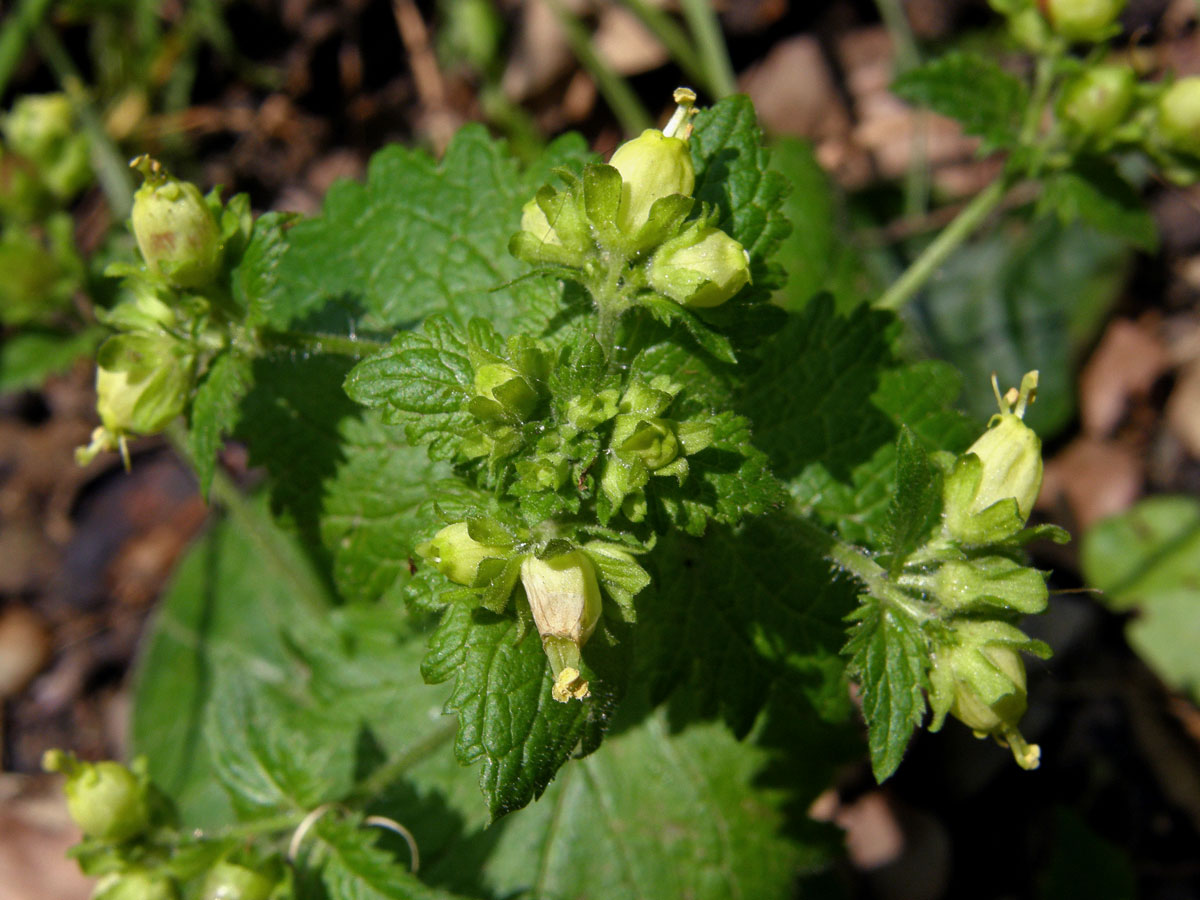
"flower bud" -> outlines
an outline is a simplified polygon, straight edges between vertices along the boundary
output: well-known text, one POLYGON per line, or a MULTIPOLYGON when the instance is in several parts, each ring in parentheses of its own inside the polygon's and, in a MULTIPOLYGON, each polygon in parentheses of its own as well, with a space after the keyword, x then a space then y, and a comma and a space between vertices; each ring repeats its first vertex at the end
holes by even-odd
POLYGON ((1009 391, 1009 397, 1002 398, 993 380, 1001 412, 993 417, 988 429, 956 463, 944 486, 943 497, 943 519, 945 527, 952 537, 963 542, 977 544, 1005 540, 1025 526, 1040 490, 1043 471, 1040 439, 1022 420, 1026 406, 1034 399, 1037 383, 1037 371, 1025 374, 1019 391, 1009 391))
POLYGON ((266 900, 275 888, 276 882, 246 867, 227 861, 222 861, 214 865, 205 878, 200 896, 202 900, 266 900))
POLYGON ((1027 769, 1037 768, 1040 754, 1038 746, 1026 744, 1017 726, 1027 707, 1026 672, 1017 648, 1030 643, 1023 632, 1011 625, 997 621, 962 621, 954 625, 954 645, 939 647, 934 656, 934 664, 930 673, 931 703, 935 716, 930 730, 939 730, 947 713, 962 721, 979 737, 991 736, 1010 747, 1018 764, 1027 769))
POLYGON ((485 559, 492 558, 503 559, 509 554, 510 547, 502 545, 486 544, 471 538, 468 522, 458 522, 441 529, 431 540, 416 547, 416 553, 433 563, 440 572, 452 581, 465 586, 472 586, 476 579, 480 565, 485 559))
POLYGON ((25 95, 16 100, 4 123, 5 137, 13 150, 34 164, 45 187, 59 199, 69 198, 85 186, 92 177, 87 136, 76 126, 70 100, 64 93, 25 95))
POLYGON ((1169 87, 1158 99, 1156 125, 1158 135, 1164 144, 1174 150, 1194 156, 1200 156, 1200 77, 1194 76, 1181 79, 1169 87))
POLYGON ((579 431, 587 431, 614 417, 618 413, 619 393, 614 389, 606 389, 597 393, 587 389, 579 395, 570 398, 567 406, 566 417, 569 424, 579 431))
POLYGON ((660 418, 642 419, 636 416, 621 415, 616 419, 611 446, 620 455, 627 458, 636 457, 652 472, 667 466, 679 456, 679 442, 669 421, 660 418))
POLYGON ((514 367, 504 363, 487 363, 477 368, 474 378, 476 395, 498 403, 508 413, 522 420, 527 420, 538 406, 539 394, 514 367))
POLYGON ((709 226, 693 226, 677 237, 664 243, 652 259, 649 271, 649 281, 655 290, 686 306, 701 308, 714 307, 732 298, 750 279, 748 255, 741 244, 720 230, 709 226))
POLYGON ((695 184, 694 166, 686 141, 676 137, 667 137, 658 129, 646 129, 639 137, 625 143, 613 154, 609 164, 619 172, 622 180, 622 192, 617 220, 618 228, 627 235, 635 235, 649 219, 651 208, 658 199, 677 194, 690 198, 695 184))
POLYGON ((184 409, 191 384, 193 360, 187 347, 168 334, 134 333, 112 336, 99 349, 96 384, 98 413, 105 428, 116 434, 153 434, 161 431, 184 409))
POLYGON ((1133 104, 1137 78, 1129 66, 1094 66, 1086 70, 1067 84, 1057 104, 1058 115, 1067 127, 1081 134, 1095 138, 1105 138, 1125 120, 1133 104))
POLYGON ((520 577, 537 627, 553 669, 556 681, 552 693, 554 699, 564 703, 571 698, 582 699, 590 695, 588 684, 582 680, 580 650, 594 631, 602 612, 602 603, 594 566, 582 550, 575 550, 542 560, 531 556, 521 564, 520 577))
POLYGON ((146 180, 135 194, 131 220, 137 244, 150 271, 164 276, 172 285, 182 288, 200 288, 211 282, 220 269, 222 252, 220 230, 215 216, 196 186, 168 175, 157 162, 143 156, 132 163, 142 170, 146 180))
POLYGON ((167 877, 140 871, 128 871, 117 873, 110 873, 99 880, 92 895, 92 900, 177 900, 179 893, 174 881, 167 877))
POLYGON ((111 761, 92 763, 80 762, 73 755, 51 749, 43 756, 42 765, 45 771, 64 773, 67 777, 64 789, 71 818, 89 838, 116 843, 136 837, 147 830, 150 820, 147 783, 122 764, 111 761))
POLYGON ((1111 37, 1117 30, 1115 23, 1126 4, 1126 0, 1042 0, 1048 18, 1056 33, 1071 41, 1088 42, 1099 42, 1111 37))

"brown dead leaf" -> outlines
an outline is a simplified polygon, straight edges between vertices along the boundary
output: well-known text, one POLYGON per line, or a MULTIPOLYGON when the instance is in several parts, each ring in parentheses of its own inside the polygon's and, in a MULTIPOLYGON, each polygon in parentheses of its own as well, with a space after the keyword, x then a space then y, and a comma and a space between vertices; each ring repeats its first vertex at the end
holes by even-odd
POLYGON ((1165 415, 1168 428, 1186 449, 1189 455, 1194 459, 1200 460, 1200 360, 1194 360, 1181 370, 1166 405, 1165 415))
POLYGON ((593 39, 594 47, 615 71, 626 76, 639 74, 656 68, 667 62, 669 55, 665 47, 642 23, 640 19, 625 6, 610 5, 602 8, 593 39))
POLYGON ((1080 376, 1080 408, 1083 432, 1094 437, 1104 437, 1112 434, 1124 418, 1132 400, 1146 397, 1154 383, 1169 369, 1170 362, 1156 323, 1146 318, 1137 322, 1127 319, 1116 319, 1109 324, 1080 376))
POLYGON ((1073 524, 1081 530, 1100 519, 1127 509, 1140 496, 1145 476, 1145 461, 1142 455, 1124 443, 1084 435, 1074 440, 1061 452, 1047 462, 1038 508, 1058 512, 1065 506, 1073 524))
MULTIPOLYGON (((502 89, 508 97, 515 101, 521 101, 548 88, 552 84, 565 76, 576 63, 561 27, 552 9, 544 0, 532 0, 521 7, 521 18, 516 37, 502 81, 502 89)), ((567 4, 574 7, 578 4, 567 4)))
POLYGON ((81 838, 67 814, 59 777, 3 775, 0 779, 0 895, 6 900, 87 900, 92 890, 92 881, 81 874, 76 863, 66 856, 66 851, 81 838))
POLYGON ((769 132, 802 136, 816 142, 848 139, 851 127, 850 117, 840 99, 832 73, 815 37, 811 35, 799 35, 778 43, 762 61, 751 68, 741 78, 741 87, 753 100, 761 122, 769 132))

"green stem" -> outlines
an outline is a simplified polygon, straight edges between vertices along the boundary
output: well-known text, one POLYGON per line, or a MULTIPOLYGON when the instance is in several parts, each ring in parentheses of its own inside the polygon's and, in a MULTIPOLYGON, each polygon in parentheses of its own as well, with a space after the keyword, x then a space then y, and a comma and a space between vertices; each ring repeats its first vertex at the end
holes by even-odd
POLYGON ((88 137, 97 179, 108 201, 113 217, 121 221, 128 216, 133 202, 133 180, 124 157, 108 133, 99 115, 88 96, 86 84, 54 31, 44 25, 35 30, 35 38, 42 55, 70 99, 88 137))
POLYGON ((682 11, 692 32, 702 67, 708 76, 708 81, 716 100, 736 92, 736 80, 717 16, 711 0, 682 0, 682 11))
MULTIPOLYGON (((917 110, 914 115, 912 136, 910 142, 910 157, 904 184, 904 209, 906 218, 915 218, 926 213, 930 189, 930 175, 927 154, 927 141, 929 118, 925 111, 917 110)), ((895 55, 894 69, 896 74, 901 74, 919 66, 921 62, 921 55, 907 15, 900 0, 876 0, 876 6, 890 36, 895 55)))
POLYGON ((347 797, 345 803, 355 805, 368 802, 402 777, 415 766, 439 750, 456 735, 458 728, 457 719, 451 718, 441 723, 434 730, 393 759, 382 764, 358 784, 347 797))
POLYGON ((627 263, 624 259, 610 260, 609 269, 603 282, 587 286, 598 309, 599 315, 596 338, 611 366, 614 359, 618 324, 621 316, 629 307, 629 302, 619 289, 620 279, 627 263))
POLYGON ((292 831, 302 822, 306 813, 291 813, 230 826, 220 829, 215 836, 230 838, 252 837, 263 834, 292 831))
POLYGON ((549 5, 559 20, 574 53, 595 80, 598 88, 620 122, 623 130, 628 134, 635 135, 651 126, 651 118, 630 86, 595 50, 590 34, 580 19, 559 0, 548 0, 549 5))
POLYGON ((879 298, 874 305, 882 309, 897 310, 913 297, 946 260, 1001 203, 1015 180, 1010 174, 1006 173, 980 192, 909 266, 901 276, 879 298))
POLYGON ((839 539, 804 516, 797 516, 792 520, 799 526, 799 535, 813 549, 861 582, 872 597, 900 609, 919 622, 927 621, 935 617, 923 604, 903 591, 889 579, 886 571, 880 566, 863 550, 839 539))
POLYGON ((311 353, 341 355, 359 359, 384 349, 388 344, 376 340, 328 334, 268 330, 260 333, 258 338, 261 346, 268 350, 276 349, 295 350, 311 353))
POLYGON ((711 95, 716 96, 717 92, 709 73, 697 62, 697 51, 686 31, 668 14, 645 0, 622 0, 623 4, 632 11, 663 45, 688 79, 711 95))
POLYGON ((0 32, 0 97, 2 97, 14 70, 19 63, 28 46, 30 36, 43 20, 51 4, 51 0, 20 0, 19 4, 0 32))

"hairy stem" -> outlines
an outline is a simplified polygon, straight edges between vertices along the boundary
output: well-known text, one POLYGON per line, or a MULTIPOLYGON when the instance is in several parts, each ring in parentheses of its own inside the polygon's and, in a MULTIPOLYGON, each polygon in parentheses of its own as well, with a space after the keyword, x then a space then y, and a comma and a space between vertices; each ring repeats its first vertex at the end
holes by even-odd
POLYGON ((275 349, 296 350, 312 353, 326 353, 347 356, 359 359, 383 349, 387 344, 376 340, 330 334, 267 330, 260 333, 258 339, 262 348, 269 350, 275 349))
MULTIPOLYGON (((1015 172, 1009 170, 977 195, 919 256, 909 266, 896 282, 881 295, 875 304, 878 308, 896 310, 909 301, 937 271, 945 261, 1001 203, 1018 180, 1015 172)), ((1058 56, 1064 51, 1057 45, 1048 53, 1038 57, 1029 102, 1024 113, 1019 140, 1020 145, 1036 152, 1026 174, 1035 178, 1041 166, 1042 149, 1039 133, 1046 106, 1053 86, 1058 56)))
POLYGON ((887 572, 880 566, 863 550, 836 537, 806 517, 798 515, 794 520, 799 526, 800 535, 811 547, 840 568, 855 577, 872 597, 900 609, 919 622, 927 621, 935 617, 921 602, 909 595, 889 579, 887 572))
POLYGON ((694 41, 699 54, 700 60, 716 100, 736 92, 736 80, 717 16, 711 0, 682 0, 682 10, 694 37, 694 41))
POLYGON ((983 222, 1001 203, 1015 180, 1007 172, 978 194, 918 257, 914 260, 900 277, 878 299, 874 305, 882 309, 897 310, 912 298, 937 271, 947 259, 983 222))
POLYGON ((450 718, 440 724, 426 736, 408 748, 398 756, 382 764, 362 780, 345 799, 348 804, 364 803, 372 799, 404 775, 415 766, 439 750, 456 735, 458 726, 457 719, 450 718))

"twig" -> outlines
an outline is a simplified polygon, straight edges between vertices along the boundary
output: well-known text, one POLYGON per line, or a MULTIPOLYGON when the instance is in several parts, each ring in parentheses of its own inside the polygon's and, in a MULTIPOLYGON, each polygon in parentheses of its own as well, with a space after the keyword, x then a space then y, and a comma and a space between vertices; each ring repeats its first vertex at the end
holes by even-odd
POLYGON ((559 0, 545 0, 559 20, 574 54, 596 82, 597 87, 620 122, 623 130, 630 135, 635 135, 651 126, 651 117, 629 85, 594 48, 590 34, 579 18, 559 0))
POLYGON ((440 155, 449 143, 459 123, 448 107, 446 86, 430 41, 429 32, 414 0, 393 0, 393 13, 401 39, 407 50, 417 92, 425 111, 426 126, 436 152, 440 155))
POLYGON ((736 80, 718 19, 711 0, 682 0, 682 10, 690 28, 704 69, 709 76, 712 91, 717 100, 736 92, 736 80))

